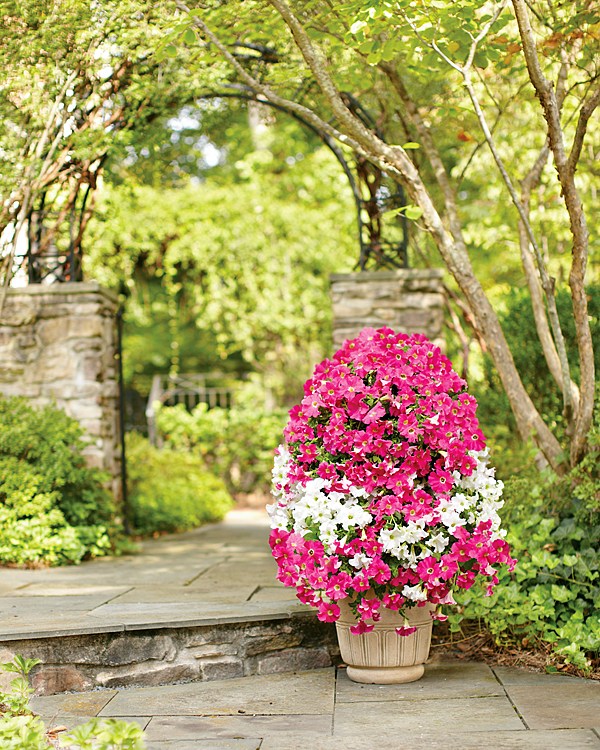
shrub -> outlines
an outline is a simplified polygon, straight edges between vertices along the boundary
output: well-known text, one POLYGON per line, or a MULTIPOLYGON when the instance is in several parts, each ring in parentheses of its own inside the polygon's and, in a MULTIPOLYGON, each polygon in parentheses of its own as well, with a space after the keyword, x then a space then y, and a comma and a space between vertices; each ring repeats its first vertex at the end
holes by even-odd
POLYGON ((513 479, 506 484, 504 520, 508 528, 507 540, 518 562, 512 574, 501 569, 494 595, 486 599, 477 589, 457 595, 462 611, 450 615, 450 628, 456 631, 464 618, 482 618, 499 642, 522 642, 534 644, 540 639, 552 644, 556 654, 587 672, 600 657, 600 409, 595 410, 595 422, 589 437, 591 450, 581 464, 566 477, 559 480, 551 475, 530 479, 513 479))
POLYGON ((85 557, 106 554, 111 551, 112 539, 118 535, 114 519, 115 507, 111 496, 101 483, 107 478, 97 470, 87 467, 82 451, 85 446, 84 433, 79 424, 53 405, 39 409, 30 405, 25 398, 0 398, 0 562, 6 563, 54 565, 79 562, 85 557))
POLYGON ((206 523, 220 521, 232 506, 233 502, 222 480, 207 472, 198 456, 188 452, 179 452, 169 448, 155 449, 147 439, 134 432, 127 435, 128 477, 130 521, 133 528, 141 535, 150 535, 156 532, 172 532, 188 530, 206 523))
POLYGON ((231 493, 261 491, 268 492, 275 449, 281 441, 287 414, 282 410, 270 412, 262 408, 241 405, 228 410, 220 408, 207 409, 206 404, 200 403, 190 414, 181 403, 173 407, 164 407, 158 412, 157 423, 168 445, 178 450, 189 450, 201 457, 207 469, 224 480, 231 493))

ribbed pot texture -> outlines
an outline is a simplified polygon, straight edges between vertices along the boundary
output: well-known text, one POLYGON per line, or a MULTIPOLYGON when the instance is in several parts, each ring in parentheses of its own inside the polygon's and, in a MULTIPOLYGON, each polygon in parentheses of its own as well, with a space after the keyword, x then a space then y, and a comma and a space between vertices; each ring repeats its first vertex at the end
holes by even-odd
POLYGON ((349 606, 349 599, 338 601, 341 613, 336 625, 342 660, 348 665, 347 675, 355 681, 382 684, 416 681, 424 674, 424 663, 428 658, 433 623, 430 613, 435 607, 429 604, 408 610, 406 619, 396 611, 381 607, 381 620, 374 623, 374 628, 370 633, 356 634, 350 633, 350 627, 356 624, 356 620, 349 606), (416 633, 406 636, 399 636, 394 629, 402 626, 417 627, 416 633))

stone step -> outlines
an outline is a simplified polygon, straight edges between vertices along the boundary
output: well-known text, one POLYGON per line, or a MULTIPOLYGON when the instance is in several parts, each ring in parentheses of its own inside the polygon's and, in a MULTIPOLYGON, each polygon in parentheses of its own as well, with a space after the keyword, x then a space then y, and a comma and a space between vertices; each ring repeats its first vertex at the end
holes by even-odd
POLYGON ((173 618, 162 622, 147 617, 120 625, 67 627, 57 632, 36 632, 33 627, 24 633, 3 634, 0 641, 0 661, 9 661, 16 654, 43 662, 32 671, 32 683, 37 695, 48 695, 68 691, 85 691, 100 687, 148 686, 202 680, 215 680, 307 670, 332 666, 340 660, 334 625, 319 622, 312 611, 289 607, 241 607, 239 612, 177 620, 173 618))
POLYGON ((327 667, 336 663, 339 654, 334 625, 318 622, 313 609, 297 601, 294 590, 285 587, 276 580, 277 567, 268 547, 269 521, 264 511, 233 511, 223 523, 144 542, 139 554, 113 558, 100 558, 80 565, 38 570, 0 569, 0 661, 8 661, 16 654, 43 661, 31 674, 39 696, 68 691, 86 691, 99 687, 148 686, 181 682, 224 679, 327 667))

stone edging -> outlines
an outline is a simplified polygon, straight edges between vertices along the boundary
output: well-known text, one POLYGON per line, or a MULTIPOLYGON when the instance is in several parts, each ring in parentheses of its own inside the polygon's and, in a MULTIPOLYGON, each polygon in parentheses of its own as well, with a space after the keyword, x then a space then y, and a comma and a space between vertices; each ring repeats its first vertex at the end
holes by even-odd
POLYGON ((319 622, 313 613, 296 613, 253 620, 247 617, 233 622, 224 622, 227 618, 204 619, 202 625, 179 624, 173 628, 171 624, 124 626, 119 631, 104 627, 101 632, 69 635, 55 633, 53 637, 0 638, 0 661, 9 661, 16 654, 43 661, 32 673, 33 685, 38 696, 70 691, 86 691, 100 687, 145 686, 194 681, 226 679, 258 674, 263 675, 327 667, 340 661, 334 624, 319 622))

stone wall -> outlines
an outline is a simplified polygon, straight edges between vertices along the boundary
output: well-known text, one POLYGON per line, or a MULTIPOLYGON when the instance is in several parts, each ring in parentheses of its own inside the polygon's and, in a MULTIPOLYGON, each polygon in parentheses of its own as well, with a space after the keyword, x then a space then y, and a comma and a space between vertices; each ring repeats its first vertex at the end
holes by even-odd
POLYGON ((443 269, 397 269, 399 270, 330 275, 334 319, 333 324, 333 337, 334 349, 338 349, 345 339, 353 338, 366 326, 377 328, 387 326, 399 333, 423 333, 445 352, 445 344, 443 333, 443 307, 444 303, 442 279, 443 269))
POLYGON ((324 668, 340 662, 334 623, 320 623, 312 611, 283 619, 216 623, 210 626, 162 628, 21 640, 0 640, 0 659, 5 662, 12 660, 16 654, 42 661, 32 672, 32 683, 38 696, 70 691, 85 691, 100 687, 145 686, 194 681, 227 679, 257 674, 262 675, 324 668))
POLYGON ((113 488, 118 500, 120 493, 119 475, 120 469, 118 408, 118 389, 115 357, 117 296, 94 282, 45 285, 33 285, 9 290, 0 325, 0 394, 26 396, 37 406, 53 402, 81 424, 93 441, 85 450, 88 463, 107 471, 113 478, 113 488))

